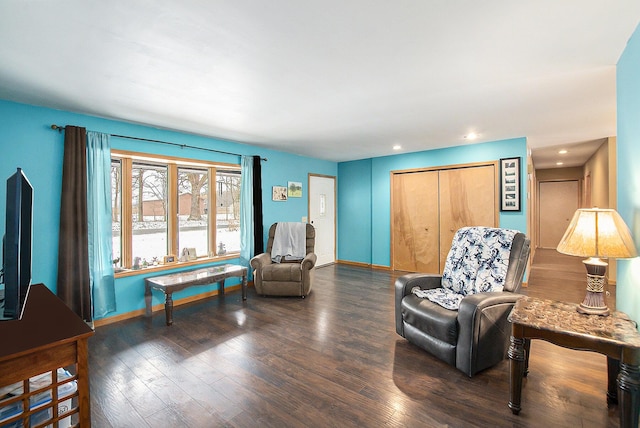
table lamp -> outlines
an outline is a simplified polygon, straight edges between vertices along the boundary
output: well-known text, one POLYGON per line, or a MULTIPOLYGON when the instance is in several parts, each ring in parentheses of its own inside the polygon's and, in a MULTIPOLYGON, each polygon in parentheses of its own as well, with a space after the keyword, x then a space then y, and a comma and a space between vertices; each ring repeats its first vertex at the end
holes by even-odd
POLYGON ((557 251, 564 254, 589 257, 583 261, 587 271, 587 291, 584 301, 578 306, 577 311, 584 314, 607 316, 610 312, 604 301, 604 286, 607 263, 600 258, 629 258, 638 256, 629 230, 620 215, 614 209, 605 209, 591 208, 589 209, 578 209, 558 246, 557 251))

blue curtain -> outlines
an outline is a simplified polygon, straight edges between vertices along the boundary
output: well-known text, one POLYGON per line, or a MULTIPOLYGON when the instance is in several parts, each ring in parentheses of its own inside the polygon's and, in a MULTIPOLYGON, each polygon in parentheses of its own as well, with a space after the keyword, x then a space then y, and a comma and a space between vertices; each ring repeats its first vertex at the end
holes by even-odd
MULTIPOLYGON (((250 260, 254 254, 254 227, 253 192, 253 163, 254 161, 252 156, 242 156, 241 163, 241 172, 242 176, 241 180, 240 203, 240 218, 241 216, 240 227, 241 240, 240 247, 240 257, 242 262, 248 266, 250 260)), ((249 269, 249 277, 251 277, 251 269, 249 269)))
POLYGON ((87 131, 87 200, 89 267, 94 318, 102 318, 107 314, 116 310, 114 275, 112 260, 112 213, 111 209, 110 148, 109 134, 87 131))

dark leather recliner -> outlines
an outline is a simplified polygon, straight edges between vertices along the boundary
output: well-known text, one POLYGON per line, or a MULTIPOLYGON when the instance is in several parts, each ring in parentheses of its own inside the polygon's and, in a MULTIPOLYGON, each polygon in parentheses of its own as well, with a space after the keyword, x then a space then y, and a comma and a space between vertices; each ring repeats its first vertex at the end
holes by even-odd
POLYGON ((266 252, 257 255, 251 259, 250 264, 253 269, 254 284, 257 294, 273 296, 300 296, 304 298, 310 293, 313 282, 317 257, 314 252, 315 242, 315 228, 310 224, 306 224, 306 255, 302 261, 294 262, 273 263, 271 253, 276 232, 277 223, 273 223, 269 230, 266 252))
MULTIPOLYGON (((480 292, 462 297, 458 310, 450 310, 426 298, 419 297, 411 291, 415 286, 423 290, 441 288, 442 275, 417 273, 404 275, 397 279, 395 285, 395 315, 396 333, 435 356, 471 376, 502 361, 507 353, 511 328, 507 318, 514 304, 523 295, 517 294, 520 290, 530 251, 530 240, 523 234, 518 232, 513 237, 502 291, 480 292)), ((462 266, 468 254, 452 262, 450 251, 446 264, 455 263, 462 266)), ((451 251, 455 251, 456 236, 451 251)), ((493 245, 494 241, 485 245, 493 245)))

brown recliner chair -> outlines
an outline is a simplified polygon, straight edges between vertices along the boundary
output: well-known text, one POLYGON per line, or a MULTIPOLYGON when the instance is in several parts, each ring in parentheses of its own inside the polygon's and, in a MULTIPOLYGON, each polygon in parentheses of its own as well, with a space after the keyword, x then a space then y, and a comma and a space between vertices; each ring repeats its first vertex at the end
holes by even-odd
POLYGON ((442 274, 410 274, 399 277, 395 284, 395 326, 398 334, 436 357, 457 368, 469 376, 498 363, 506 357, 511 329, 507 318, 515 302, 522 296, 519 292, 530 251, 530 241, 524 234, 503 229, 479 227, 467 227, 457 231, 442 274))
POLYGON ((271 255, 277 224, 274 223, 269 230, 266 252, 253 257, 250 262, 253 272, 254 284, 257 294, 273 296, 297 296, 306 297, 311 290, 315 273, 315 266, 317 257, 314 252, 315 240, 315 228, 310 224, 306 224, 306 255, 301 262, 291 262, 273 263, 271 255))

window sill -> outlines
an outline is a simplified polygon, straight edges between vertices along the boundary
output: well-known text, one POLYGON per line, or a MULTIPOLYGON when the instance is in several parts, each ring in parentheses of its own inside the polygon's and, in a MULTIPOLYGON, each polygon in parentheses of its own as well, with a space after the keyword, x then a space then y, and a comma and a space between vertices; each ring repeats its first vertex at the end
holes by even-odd
POLYGON ((231 253, 223 256, 207 257, 199 258, 195 260, 183 262, 177 262, 146 267, 134 270, 135 269, 125 269, 115 272, 115 279, 119 278, 164 271, 208 264, 225 260, 236 259, 240 257, 240 253, 231 253))

